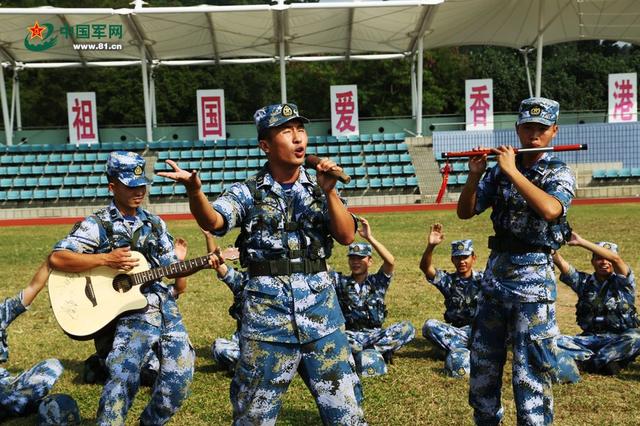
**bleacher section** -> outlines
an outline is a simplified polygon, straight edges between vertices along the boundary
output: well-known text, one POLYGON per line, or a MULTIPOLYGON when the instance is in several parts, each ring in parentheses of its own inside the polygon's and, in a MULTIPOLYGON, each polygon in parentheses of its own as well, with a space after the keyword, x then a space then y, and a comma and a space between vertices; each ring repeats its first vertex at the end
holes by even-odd
MULTIPOLYGON (((204 142, 198 141, 158 141, 149 143, 139 142, 115 142, 89 146, 61 145, 20 145, 0 148, 0 201, 2 206, 63 205, 80 201, 84 204, 103 203, 109 196, 104 170, 108 153, 113 150, 134 150, 151 160, 154 172, 169 170, 164 160, 170 158, 178 162, 182 168, 199 170, 205 193, 215 196, 231 183, 243 180, 261 168, 265 158, 255 139, 246 138, 204 142)), ((309 136, 308 154, 330 157, 344 168, 346 173, 353 177, 349 185, 339 185, 345 195, 392 194, 410 194, 419 192, 413 164, 404 140, 404 133, 364 135, 355 137, 309 136)), ((184 187, 154 174, 150 195, 152 202, 170 201, 174 199, 184 199, 185 192, 184 187)))

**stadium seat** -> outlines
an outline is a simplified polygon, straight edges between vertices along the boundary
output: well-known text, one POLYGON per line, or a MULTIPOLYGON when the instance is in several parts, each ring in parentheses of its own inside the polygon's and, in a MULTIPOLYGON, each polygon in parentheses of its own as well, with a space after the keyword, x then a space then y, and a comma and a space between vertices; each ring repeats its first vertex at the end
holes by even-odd
POLYGON ((394 181, 394 186, 397 187, 403 187, 407 186, 407 179, 404 177, 396 177, 392 180, 394 181))
POLYGON ((22 188, 26 187, 26 178, 21 177, 17 177, 13 179, 13 184, 11 185, 15 188, 22 188))
POLYGON ((96 186, 100 184, 100 176, 98 175, 92 175, 87 177, 87 184, 90 185, 94 185, 96 186))
POLYGON ((83 197, 86 198, 95 198, 97 195, 97 189, 94 187, 85 187, 83 190, 83 197))
POLYGON ((412 176, 407 178, 407 186, 413 187, 418 186, 418 182, 416 177, 414 176, 412 176))
POLYGON ((368 166, 367 169, 367 173, 369 177, 375 177, 379 175, 380 173, 380 168, 377 166, 368 166))
POLYGON ((390 188, 394 186, 394 179, 389 177, 390 178, 382 178, 382 187, 386 188, 390 188))
POLYGON ((403 163, 411 163, 411 157, 410 155, 405 153, 406 154, 400 154, 400 162, 403 163))
POLYGON ((46 199, 57 199, 58 197, 59 190, 56 188, 48 188, 50 189, 46 189, 46 199))
POLYGON ((350 141, 349 140, 347 136, 339 135, 341 136, 337 136, 337 142, 341 144, 346 144, 350 141))
POLYGON ((386 153, 393 153, 397 151, 397 145, 394 143, 387 143, 384 145, 384 149, 386 153))
POLYGON ((366 154, 370 153, 374 153, 375 151, 375 145, 372 144, 368 144, 363 146, 363 152, 366 154))
POLYGON ((388 161, 390 164, 399 163, 400 161, 400 155, 396 154, 392 154, 388 156, 388 161))
POLYGON ((20 200, 24 201, 28 201, 32 199, 33 197, 33 192, 35 192, 31 189, 24 189, 20 190, 20 200))
POLYGON ((345 141, 345 143, 339 146, 339 153, 342 154, 349 154, 351 153, 351 149, 350 145, 346 143, 348 141, 345 141))
POLYGON ((408 152, 408 146, 406 143, 402 142, 397 144, 397 150, 403 152, 408 152))
POLYGON ((415 169, 413 165, 411 164, 402 166, 403 168, 403 174, 408 175, 414 175, 415 173, 415 169))
POLYGON ((453 163, 452 164, 452 171, 455 172, 460 172, 465 171, 465 165, 468 163, 459 162, 455 162, 453 163))
POLYGON ((355 167, 354 170, 353 175, 357 177, 363 177, 367 175, 367 168, 363 167, 355 167))
POLYGON ((402 175, 403 173, 403 167, 398 165, 395 165, 391 166, 391 174, 394 175, 402 175))
POLYGON ((6 199, 9 201, 16 201, 20 200, 20 191, 18 190, 10 190, 6 192, 6 199))
POLYGON ((394 141, 395 139, 395 134, 386 133, 384 134, 383 135, 383 140, 386 141, 394 141))
POLYGON ((448 176, 447 185, 455 185, 458 183, 456 175, 450 175, 448 176))
POLYGON ((373 178, 369 180, 369 186, 372 188, 377 189, 382 187, 383 186, 382 179, 378 178, 373 178))
POLYGON ((328 148, 328 153, 331 155, 335 155, 339 154, 340 146, 338 145, 329 145, 328 148))
POLYGON ((329 144, 337 144, 338 142, 338 138, 334 136, 330 135, 326 137, 326 143, 329 144))
POLYGON ((640 177, 640 167, 636 167, 631 169, 631 176, 634 177, 640 177))
POLYGON ((384 139, 383 135, 379 133, 375 133, 377 134, 372 134, 371 140, 374 142, 382 142, 384 139))
POLYGON ((18 173, 21 175, 28 175, 32 174, 32 166, 30 165, 22 165, 24 166, 19 166, 18 173))
POLYGON ((381 165, 379 171, 379 175, 382 176, 389 176, 391 173, 391 167, 387 165, 381 165))
POLYGON ((81 170, 81 166, 78 164, 72 164, 68 166, 68 172, 71 173, 79 173, 83 170, 81 170))
POLYGON ((359 189, 367 189, 369 186, 369 180, 365 178, 361 178, 356 180, 356 188, 359 189))
POLYGON ((463 185, 467 182, 468 175, 464 174, 462 175, 458 175, 457 179, 457 183, 463 185))
POLYGON ((69 188, 60 188, 58 191, 58 198, 61 199, 66 199, 71 198, 71 189, 69 188))
POLYGON ((379 154, 384 153, 385 153, 385 144, 381 143, 377 143, 379 144, 373 144, 374 152, 379 154))
POLYGON ((104 198, 111 196, 109 190, 105 187, 98 187, 97 190, 97 197, 104 198))
POLYGON ((610 179, 617 178, 618 176, 618 170, 616 169, 607 169, 605 172, 605 178, 610 179))
POLYGON ((371 141, 371 135, 369 134, 360 134, 359 140, 362 142, 363 142, 367 143, 371 141))
POLYGON ((394 139, 398 141, 404 141, 404 140, 406 136, 404 132, 399 132, 394 134, 394 139))
POLYGON ((56 187, 58 187, 62 185, 63 183, 63 177, 59 176, 52 176, 51 179, 50 185, 56 187))
POLYGON ((618 177, 623 178, 627 178, 631 177, 631 169, 629 168, 621 168, 618 173, 618 177))
POLYGON ((388 164, 389 162, 389 156, 385 154, 381 154, 376 156, 376 163, 381 164, 388 164))
POLYGON ((76 184, 76 177, 74 176, 67 176, 63 177, 63 184, 66 186, 72 186, 76 184))
POLYGON ((0 181, 0 187, 5 188, 10 188, 12 185, 12 179, 10 178, 1 178, 0 181))
POLYGON ((327 147, 325 146, 318 146, 317 149, 317 154, 321 156, 327 155, 329 151, 327 147))
POLYGON ((25 179, 25 186, 29 187, 34 188, 38 185, 38 178, 34 177, 29 177, 25 179))

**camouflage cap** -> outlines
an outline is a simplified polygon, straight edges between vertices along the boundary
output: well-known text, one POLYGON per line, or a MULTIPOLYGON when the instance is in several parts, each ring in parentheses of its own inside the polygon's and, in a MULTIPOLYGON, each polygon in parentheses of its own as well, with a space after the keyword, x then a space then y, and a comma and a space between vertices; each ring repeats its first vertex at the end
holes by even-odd
POLYGON ((361 242, 359 243, 353 243, 349 245, 348 250, 348 256, 358 256, 362 257, 371 256, 372 252, 372 247, 370 244, 361 242))
POLYGON ((275 104, 266 106, 259 109, 254 113, 254 119, 258 134, 264 130, 282 125, 294 119, 298 119, 305 123, 310 122, 307 118, 299 115, 298 107, 294 104, 289 103, 285 104, 275 104))
POLYGON ((517 125, 529 122, 536 122, 548 126, 550 126, 556 123, 559 115, 559 103, 550 99, 539 97, 534 97, 523 100, 520 105, 517 125))
POLYGON ((67 426, 80 424, 80 415, 77 403, 70 395, 64 394, 52 394, 42 399, 38 407, 37 422, 37 426, 67 426))
POLYGON ((128 187, 137 187, 149 184, 152 182, 145 177, 144 168, 145 170, 145 159, 137 153, 124 151, 115 151, 110 153, 106 166, 106 170, 108 175, 115 178, 128 187))
POLYGON ((387 373, 387 366, 382 355, 374 349, 366 349, 353 355, 355 360, 357 369, 363 377, 374 377, 383 375, 387 373))
POLYGON ((464 240, 456 240, 451 243, 451 256, 468 256, 472 254, 474 250, 472 240, 468 239, 464 240))
POLYGON ((449 352, 445 360, 445 371, 448 376, 457 378, 461 378, 467 376, 470 372, 470 353, 468 349, 462 348, 456 348, 449 352))
POLYGON ((606 249, 610 250, 615 253, 618 253, 618 245, 612 242, 602 241, 600 242, 598 242, 595 244, 606 249))

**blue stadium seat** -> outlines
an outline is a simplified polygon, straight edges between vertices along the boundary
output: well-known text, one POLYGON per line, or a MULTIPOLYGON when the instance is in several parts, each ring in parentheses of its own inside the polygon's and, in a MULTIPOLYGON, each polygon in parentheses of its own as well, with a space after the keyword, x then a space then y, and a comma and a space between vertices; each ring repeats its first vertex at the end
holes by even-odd
POLYGON ((359 135, 353 134, 355 135, 349 135, 347 136, 347 140, 350 142, 358 142, 360 139, 359 135))
POLYGON ((456 175, 450 175, 448 176, 447 185, 455 185, 458 183, 456 175))
POLYGON ((158 153, 158 161, 163 161, 171 158, 171 153, 168 151, 161 151, 159 152, 158 153))
POLYGON ((355 167, 354 170, 353 175, 357 177, 362 177, 367 175, 367 168, 363 167, 355 167))
POLYGON ((59 176, 52 176, 51 179, 50 185, 56 187, 61 186, 63 183, 63 177, 59 176))
POLYGON ((66 199, 71 198, 71 189, 69 188, 60 188, 58 191, 58 198, 61 199, 66 199))
POLYGON ((411 157, 410 155, 405 153, 400 155, 400 162, 403 163, 411 163, 411 157))
POLYGON ((82 172, 81 165, 79 164, 72 164, 68 166, 68 172, 71 173, 80 173, 82 172))
POLYGON ((248 155, 251 157, 259 157, 262 153, 262 151, 258 148, 253 148, 249 149, 248 155))
POLYGON ((373 178, 369 180, 369 186, 372 188, 377 189, 383 187, 383 180, 380 178, 373 178))
MULTIPOLYGON (((161 187, 158 185, 152 185, 149 192, 151 196, 157 196, 161 195, 161 187)), ((203 186, 204 188, 204 185, 203 186)))
POLYGON ((8 190, 6 193, 6 199, 10 201, 16 201, 20 200, 20 191, 18 190, 8 190))
POLYGON ((54 165, 46 165, 44 169, 44 174, 56 174, 57 172, 57 167, 54 165))
POLYGON ((223 178, 223 172, 221 171, 214 171, 216 170, 212 171, 212 181, 221 181, 223 178))
POLYGON ((346 143, 345 143, 339 146, 339 153, 342 154, 350 154, 351 152, 351 146, 346 143))
POLYGON ((15 188, 21 188, 26 187, 26 178, 21 177, 17 177, 13 179, 13 184, 11 185, 15 188))
POLYGON ((35 162, 40 163, 45 163, 49 162, 49 154, 37 154, 35 162))
POLYGON ((453 163, 452 164, 452 171, 455 172, 461 172, 465 170, 465 165, 468 163, 459 162, 455 162, 453 163))
POLYGON ((84 175, 79 175, 77 176, 76 177, 76 185, 87 185, 88 183, 88 176, 84 175))
POLYGON ((260 167, 260 161, 257 159, 249 159, 248 162, 247 167, 251 169, 256 169, 260 167))
POLYGON ((640 177, 640 167, 635 167, 631 169, 631 176, 634 177, 640 177))
POLYGON ((174 188, 174 194, 177 195, 185 195, 186 193, 186 189, 184 185, 176 185, 174 188))
POLYGON ((9 167, 4 167, 0 168, 0 174, 11 176, 15 176, 15 175, 19 174, 19 167, 17 166, 7 166, 9 167))
POLYGON ((25 179, 25 184, 27 187, 31 187, 33 188, 37 186, 38 184, 38 178, 34 177, 29 177, 25 179))
POLYGON ((32 199, 33 197, 33 192, 35 192, 31 189, 24 189, 20 190, 20 200, 24 201, 28 201, 32 199))
POLYGON ((388 164, 389 162, 389 156, 385 154, 381 154, 376 156, 376 163, 381 164, 388 164))
POLYGON ((235 171, 231 170, 227 171, 224 171, 223 174, 223 181, 229 181, 227 182, 235 181, 235 171))
POLYGON ((97 189, 94 187, 85 187, 83 190, 83 197, 86 198, 95 198, 97 195, 97 189))
POLYGON ((468 175, 466 174, 462 174, 464 175, 458 175, 457 180, 458 184, 464 185, 467 181, 468 175))
POLYGON ((330 135, 326 137, 326 143, 329 144, 337 144, 338 142, 338 138, 334 136, 330 135))
POLYGON ((0 181, 0 187, 5 188, 10 188, 12 185, 12 179, 10 178, 1 178, 0 181))
POLYGON ((379 133, 374 133, 376 134, 372 134, 371 140, 374 142, 380 142, 384 140, 384 136, 383 135, 379 133))
POLYGON ((248 176, 248 172, 245 170, 237 170, 235 173, 235 179, 239 181, 244 181, 248 176))
POLYGON ((87 184, 96 186, 100 184, 100 176, 98 175, 92 175, 87 177, 87 184))
POLYGON ((618 170, 616 169, 607 169, 605 172, 605 177, 609 179, 617 178, 618 176, 618 170))
POLYGON ((394 139, 398 141, 404 141, 404 140, 406 136, 404 132, 399 132, 394 134, 394 139))
POLYGON ((57 199, 58 197, 59 190, 56 188, 49 188, 47 189, 46 190, 46 199, 57 199))
POLYGON ((80 167, 80 172, 83 173, 92 173, 94 170, 94 164, 81 164, 80 167))
POLYGON ((395 139, 395 134, 390 133, 387 133, 383 134, 383 140, 386 141, 394 141, 395 139))
POLYGON ((391 173, 391 167, 388 165, 381 165, 379 171, 379 175, 382 176, 389 176, 391 173))
POLYGON ((97 197, 103 198, 110 197, 110 193, 106 187, 102 186, 97 188, 97 197))
POLYGON ((161 187, 161 194, 164 195, 171 195, 174 193, 173 189, 174 189, 173 185, 166 185, 161 187))
POLYGON ((360 138, 359 138, 361 142, 365 142, 366 143, 371 141, 371 135, 369 134, 360 134, 360 138))
POLYGON ((407 179, 404 177, 395 177, 394 180, 394 186, 397 187, 403 187, 407 186, 407 179))
POLYGON ((392 178, 382 178, 382 186, 386 188, 390 188, 394 186, 394 179, 392 178))
POLYGON ((103 163, 107 161, 109 157, 109 153, 107 152, 100 152, 98 153, 97 154, 97 161, 101 163, 103 163))
POLYGON ((59 153, 53 153, 49 154, 49 163, 54 163, 61 162, 62 158, 61 154, 59 153))
POLYGON ((406 143, 402 142, 397 144, 397 150, 403 152, 408 152, 408 146, 406 143))
POLYGON ((391 166, 391 174, 394 175, 402 175, 403 173, 403 167, 398 165, 395 165, 391 166))
POLYGON ((390 164, 399 163, 400 163, 400 155, 396 154, 390 154, 388 157, 388 161, 390 164))
POLYGON ((227 169, 232 169, 236 167, 236 160, 224 160, 224 168, 227 169))
POLYGON ((349 144, 350 150, 350 152, 353 154, 359 154, 363 151, 363 147, 361 144, 352 142, 349 144))
POLYGON ((418 186, 418 182, 416 177, 414 176, 412 176, 407 178, 407 186, 412 186, 410 187, 418 186))
POLYGON ((385 151, 385 144, 381 143, 377 143, 379 144, 373 144, 375 154, 376 153, 384 153, 385 151))
POLYGON ((236 168, 239 169, 246 169, 248 165, 248 160, 246 159, 240 159, 236 161, 236 168))
POLYGON ((408 175, 414 175, 415 173, 415 169, 413 165, 411 164, 407 165, 404 165, 403 168, 403 174, 408 175))
POLYGON ((619 170, 618 177, 623 178, 627 178, 631 177, 631 169, 629 168, 623 168, 619 170))
POLYGON ((331 155, 336 155, 339 153, 340 147, 339 145, 329 145, 328 148, 328 153, 331 155))
POLYGON ((200 168, 202 170, 209 170, 213 169, 213 161, 211 160, 203 160, 205 161, 201 161, 200 168))
POLYGON ((375 145, 371 144, 366 144, 368 145, 363 145, 363 152, 366 154, 370 153, 374 153, 375 151, 375 145))
POLYGON ((74 176, 65 176, 63 179, 63 184, 66 186, 71 186, 76 184, 76 177, 74 176))
POLYGON ((22 175, 28 175, 32 174, 32 166, 30 165, 22 165, 24 166, 19 166, 19 174, 22 175))
POLYGON ((37 175, 43 174, 45 165, 35 164, 31 166, 31 173, 37 175))
POLYGON ((367 165, 372 165, 377 164, 377 159, 376 155, 366 155, 365 157, 365 161, 367 165))
POLYGON ((367 169, 367 175, 370 177, 374 177, 378 176, 380 172, 380 168, 377 166, 368 166, 367 169))
POLYGON ((392 153, 396 151, 397 151, 397 144, 393 143, 387 143, 383 146, 385 147, 384 149, 386 153, 392 153))
POLYGON ((98 155, 97 153, 93 152, 89 153, 86 153, 85 156, 85 161, 89 162, 93 162, 97 161, 98 155))
POLYGON ((341 136, 337 136, 337 142, 341 144, 345 144, 348 143, 349 140, 347 136, 339 135, 341 136))

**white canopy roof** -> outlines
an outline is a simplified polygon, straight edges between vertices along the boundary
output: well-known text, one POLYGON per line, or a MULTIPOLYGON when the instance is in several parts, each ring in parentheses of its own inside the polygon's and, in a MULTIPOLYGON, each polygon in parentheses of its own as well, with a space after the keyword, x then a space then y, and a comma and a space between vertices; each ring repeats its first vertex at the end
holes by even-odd
POLYGON ((288 60, 322 60, 352 58, 356 59, 363 55, 390 54, 400 57, 415 52, 418 38, 428 29, 435 7, 444 0, 403 0, 390 2, 372 1, 340 3, 316 3, 236 6, 213 6, 119 9, 8 8, 0 8, 0 55, 3 61, 28 67, 59 66, 63 63, 74 63, 104 65, 106 61, 127 61, 124 66, 140 59, 139 45, 144 42, 147 58, 156 62, 176 65, 213 62, 253 62, 274 61, 279 59, 280 42, 284 40, 285 56, 288 60), (60 28, 87 25, 122 26, 122 38, 84 39, 62 36, 60 28), (37 19, 39 25, 52 24, 58 39, 54 47, 36 53, 26 48, 24 40, 37 19), (73 43, 100 42, 122 43, 123 50, 96 51, 74 50, 73 43), (52 61, 59 64, 43 65, 52 61))
POLYGON ((618 40, 640 45, 640 1, 636 0, 447 0, 438 10, 425 39, 425 48, 447 46, 474 45, 497 45, 518 48, 537 45, 539 34, 544 33, 544 45, 580 40, 618 40))

